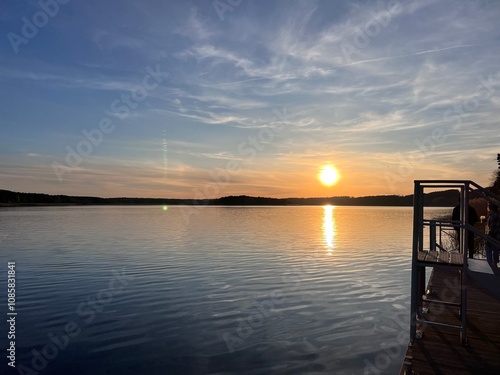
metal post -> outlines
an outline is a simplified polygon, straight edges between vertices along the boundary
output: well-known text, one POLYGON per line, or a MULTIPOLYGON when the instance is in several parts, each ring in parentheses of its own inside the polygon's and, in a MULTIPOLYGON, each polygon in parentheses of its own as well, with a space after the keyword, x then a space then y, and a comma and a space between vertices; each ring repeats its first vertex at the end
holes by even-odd
POLYGON ((461 323, 462 327, 461 334, 461 345, 467 345, 467 336, 466 332, 467 328, 467 288, 468 266, 468 247, 469 225, 469 183, 467 182, 465 183, 464 202, 464 224, 465 222, 464 231, 464 261, 461 273, 461 323))
POLYGON ((439 227, 439 243, 440 249, 442 249, 443 243, 442 238, 443 228, 443 224, 444 223, 440 222, 439 227))
POLYGON ((413 235, 412 258, 412 267, 411 288, 410 331, 410 342, 413 343, 416 335, 416 324, 418 305, 418 293, 417 289, 418 281, 418 275, 417 266, 419 247, 419 229, 420 221, 419 217, 420 209, 419 210, 420 202, 420 194, 421 188, 419 182, 415 181, 414 186, 413 225, 413 235))
POLYGON ((468 263, 469 249, 468 249, 469 227, 469 186, 467 182, 465 183, 464 194, 464 222, 463 220, 464 228, 464 250, 466 253, 464 265, 466 267, 468 263))
MULTIPOLYGON (((419 188, 418 215, 418 231, 419 251, 422 252, 424 251, 424 226, 423 222, 424 216, 424 198, 425 186, 420 185, 419 188)), ((425 293, 425 278, 426 270, 425 266, 417 266, 417 274, 418 272, 417 281, 417 317, 421 306, 422 301, 422 297, 425 293)))
POLYGON ((430 220, 430 239, 429 250, 432 251, 436 251, 436 220, 430 220))
POLYGON ((419 251, 423 251, 424 249, 424 228, 423 224, 424 210, 424 198, 423 200, 424 192, 424 187, 420 186, 419 187, 419 202, 418 200, 419 205, 417 209, 418 215, 418 235, 419 247, 419 251))
POLYGON ((465 198, 464 187, 461 187, 460 192, 460 220, 459 241, 459 249, 462 255, 463 259, 463 264, 465 264, 467 258, 464 243, 465 231, 464 227, 465 223, 465 198))

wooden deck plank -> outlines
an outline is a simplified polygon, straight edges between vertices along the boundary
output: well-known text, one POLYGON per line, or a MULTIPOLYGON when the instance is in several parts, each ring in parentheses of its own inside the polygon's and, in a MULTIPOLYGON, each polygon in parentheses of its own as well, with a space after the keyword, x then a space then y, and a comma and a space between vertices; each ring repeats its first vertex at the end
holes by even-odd
POLYGON ((463 264, 463 258, 462 254, 457 253, 453 252, 441 251, 429 251, 425 250, 418 252, 417 260, 420 262, 424 262, 434 264, 438 263, 441 264, 448 264, 454 266, 459 266, 463 264))
POLYGON ((436 251, 429 251, 425 259, 426 262, 431 262, 436 263, 438 260, 438 252, 436 251))
MULTIPOLYGON (((419 329, 424 329, 423 339, 415 340, 413 345, 408 347, 407 356, 412 356, 412 371, 421 375, 430 374, 500 374, 500 300, 480 285, 468 275, 468 287, 467 312, 467 337, 469 341, 469 346, 461 346, 460 341, 459 331, 455 330, 419 325, 419 329)), ((437 300, 460 303, 460 275, 457 269, 435 268, 429 281, 432 285, 432 293, 426 297, 437 300)), ((459 310, 457 306, 444 305, 434 302, 423 302, 424 306, 429 308, 429 312, 426 317, 430 320, 460 325, 459 310)), ((450 262, 457 261, 458 258, 451 255, 450 262)), ((403 366, 400 374, 404 374, 405 366, 403 366)))
POLYGON ((447 263, 447 265, 450 261, 450 257, 448 252, 444 251, 440 251, 439 253, 438 260, 439 263, 447 263))
POLYGON ((451 253, 450 254, 450 263, 453 264, 458 265, 462 265, 463 263, 463 255, 459 253, 453 252, 451 253))

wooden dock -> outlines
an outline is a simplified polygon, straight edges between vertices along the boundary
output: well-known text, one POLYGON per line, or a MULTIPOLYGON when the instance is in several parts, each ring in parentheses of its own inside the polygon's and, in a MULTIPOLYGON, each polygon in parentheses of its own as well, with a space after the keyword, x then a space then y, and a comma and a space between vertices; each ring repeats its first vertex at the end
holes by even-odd
MULTIPOLYGON (((424 332, 422 338, 415 338, 414 343, 409 345, 404 363, 401 369, 400 375, 410 374, 429 375, 441 374, 445 375, 470 374, 500 374, 500 275, 496 272, 474 272, 469 268, 467 283, 467 332, 468 346, 461 345, 459 331, 441 327, 418 325, 416 329, 424 332)), ((425 319, 447 324, 460 325, 459 307, 452 305, 447 305, 437 301, 442 301, 454 303, 460 302, 460 279, 458 267, 435 267, 432 272, 423 305, 429 311, 422 314, 425 319)), ((452 263, 459 262, 452 258, 441 261, 452 263)), ((485 261, 477 261, 478 267, 483 267, 480 262, 485 261)))

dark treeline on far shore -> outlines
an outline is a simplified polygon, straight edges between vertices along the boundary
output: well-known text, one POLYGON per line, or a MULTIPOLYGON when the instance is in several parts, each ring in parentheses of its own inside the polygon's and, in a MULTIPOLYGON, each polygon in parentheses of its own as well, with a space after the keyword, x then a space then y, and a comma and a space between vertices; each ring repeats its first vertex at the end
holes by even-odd
MULTIPOLYGON (((214 199, 175 199, 153 198, 107 198, 80 196, 53 195, 34 193, 25 193, 0 190, 0 206, 76 205, 227 205, 231 206, 240 205, 257 205, 276 206, 299 205, 328 205, 377 206, 413 206, 413 195, 387 195, 356 197, 343 196, 316 198, 279 198, 253 197, 244 195, 230 196, 214 199)), ((457 205, 457 190, 445 190, 447 191, 433 192, 425 195, 425 206, 450 207, 457 205)))

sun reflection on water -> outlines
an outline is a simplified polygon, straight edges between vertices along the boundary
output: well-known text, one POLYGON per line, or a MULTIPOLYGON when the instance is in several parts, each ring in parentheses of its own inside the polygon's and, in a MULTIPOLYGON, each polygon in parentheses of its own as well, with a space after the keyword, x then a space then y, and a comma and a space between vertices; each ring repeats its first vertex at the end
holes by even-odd
POLYGON ((324 239, 326 244, 327 250, 327 255, 332 255, 333 251, 335 248, 335 222, 333 216, 334 206, 323 206, 324 210, 323 229, 324 235, 324 239))

